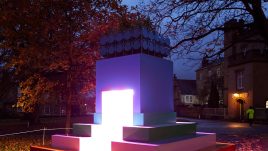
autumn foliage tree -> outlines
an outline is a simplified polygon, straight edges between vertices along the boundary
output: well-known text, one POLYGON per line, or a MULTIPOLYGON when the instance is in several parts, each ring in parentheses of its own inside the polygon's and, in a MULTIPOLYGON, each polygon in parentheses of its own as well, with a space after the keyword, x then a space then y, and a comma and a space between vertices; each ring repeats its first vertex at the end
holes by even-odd
POLYGON ((208 107, 213 108, 218 108, 219 106, 219 94, 216 83, 213 81, 209 84, 211 84, 210 89, 210 91, 208 101, 208 107))
POLYGON ((14 71, 14 76, 19 84, 20 91, 20 95, 18 99, 17 107, 21 108, 24 112, 31 112, 38 116, 40 104, 50 103, 61 95, 66 101, 66 109, 67 115, 66 124, 66 128, 70 128, 71 104, 78 101, 80 94, 84 92, 94 91, 95 87, 95 62, 99 57, 99 40, 100 36, 109 32, 114 32, 128 28, 134 28, 138 26, 144 26, 152 28, 151 23, 147 18, 138 14, 128 13, 126 7, 121 5, 119 0, 100 1, 96 0, 90 1, 81 0, 75 1, 54 1, 50 0, 46 1, 36 0, 38 1, 23 0, 19 1, 13 0, 0 1, 0 34, 3 38, 0 42, 1 57, 5 59, 2 67, 14 71))
POLYGON ((171 38, 173 43, 172 48, 174 53, 180 56, 192 53, 199 53, 201 57, 205 56, 212 57, 224 51, 224 49, 219 51, 222 47, 223 31, 227 29, 224 25, 225 22, 234 19, 242 19, 246 22, 241 26, 232 27, 232 29, 236 29, 251 26, 257 29, 258 33, 262 37, 264 42, 268 43, 268 27, 267 12, 267 1, 261 0, 167 0, 151 0, 147 3, 143 4, 137 9, 150 17, 161 33, 167 35, 171 38))
MULTIPOLYGON (((2 67, 10 70, 14 70, 14 75, 19 85, 21 95, 19 96, 17 106, 21 108, 24 112, 32 112, 38 115, 40 105, 49 101, 55 92, 59 92, 64 95, 67 106, 67 118, 66 127, 70 128, 71 104, 76 98, 77 93, 89 91, 95 88, 95 60, 99 58, 98 47, 98 43, 99 37, 109 30, 110 26, 106 26, 110 16, 115 15, 119 16, 126 12, 126 8, 120 5, 120 0, 99 1, 95 0, 91 1, 80 0, 76 1, 56 1, 50 0, 44 1, 38 0, 34 1, 28 0, 23 0, 19 1, 13 0, 4 0, 0 2, 0 33, 1 37, 0 45, 1 57, 6 58, 6 60, 2 67), (78 85, 79 81, 83 81, 82 84, 78 85), (59 78, 55 78, 56 75, 60 75, 59 78)), ((110 25, 116 23, 110 22, 110 25)))

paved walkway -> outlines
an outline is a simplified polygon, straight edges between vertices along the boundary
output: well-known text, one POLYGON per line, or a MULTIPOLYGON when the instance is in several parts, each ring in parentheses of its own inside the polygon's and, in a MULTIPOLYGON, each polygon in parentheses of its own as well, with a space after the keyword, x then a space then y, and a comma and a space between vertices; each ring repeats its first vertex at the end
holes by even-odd
POLYGON ((190 119, 192 118, 178 118, 179 121, 187 121, 196 122, 197 124, 197 131, 205 132, 209 132, 216 133, 217 135, 217 141, 224 142, 232 143, 236 144, 237 149, 235 150, 240 151, 268 151, 268 125, 260 124, 254 124, 253 127, 249 127, 248 123, 233 122, 216 120, 190 119))
POLYGON ((268 125, 260 124, 253 124, 253 126, 251 128, 247 123, 233 122, 217 120, 205 120, 199 119, 183 118, 179 118, 179 119, 196 122, 197 124, 197 130, 200 131, 213 132, 219 134, 233 134, 237 135, 241 134, 246 135, 255 135, 264 134, 264 133, 268 134, 268 125))

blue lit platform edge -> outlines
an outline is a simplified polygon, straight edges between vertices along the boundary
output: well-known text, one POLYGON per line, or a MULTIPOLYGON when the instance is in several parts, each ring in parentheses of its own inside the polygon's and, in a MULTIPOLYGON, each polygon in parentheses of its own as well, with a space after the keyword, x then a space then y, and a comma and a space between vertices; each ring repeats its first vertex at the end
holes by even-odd
MULTIPOLYGON (((176 113, 174 112, 167 112, 163 113, 133 113, 133 124, 136 126, 154 125, 163 124, 172 124, 176 123, 176 113)), ((101 124, 102 122, 102 113, 94 113, 94 123, 97 124, 101 124)))
POLYGON ((72 134, 75 136, 90 137, 91 137, 91 125, 93 124, 81 123, 74 123, 73 126, 72 134))
POLYGON ((196 130, 196 123, 192 122, 178 122, 174 124, 167 124, 152 126, 133 126, 123 127, 123 140, 127 141, 146 142, 150 142, 154 141, 163 140, 170 138, 177 137, 182 137, 182 136, 195 134, 196 130))

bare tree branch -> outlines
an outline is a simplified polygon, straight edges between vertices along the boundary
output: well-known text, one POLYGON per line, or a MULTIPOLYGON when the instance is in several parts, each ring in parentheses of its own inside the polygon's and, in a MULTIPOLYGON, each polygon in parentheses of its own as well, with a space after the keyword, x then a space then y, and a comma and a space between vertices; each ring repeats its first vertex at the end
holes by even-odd
MULTIPOLYGON (((181 55, 199 51, 201 54, 210 54, 212 57, 221 53, 226 49, 221 49, 220 44, 223 44, 223 34, 226 29, 224 25, 225 22, 233 19, 240 19, 245 20, 245 24, 243 26, 247 27, 250 24, 255 24, 261 36, 268 44, 268 22, 264 12, 264 2, 261 0, 251 1, 253 0, 226 0, 228 1, 220 0, 175 0, 167 1, 151 0, 149 4, 141 6, 139 9, 142 13, 147 14, 155 24, 159 32, 170 37, 172 45, 173 54, 177 54, 181 55)), ((240 26, 235 28, 241 28, 240 26)))

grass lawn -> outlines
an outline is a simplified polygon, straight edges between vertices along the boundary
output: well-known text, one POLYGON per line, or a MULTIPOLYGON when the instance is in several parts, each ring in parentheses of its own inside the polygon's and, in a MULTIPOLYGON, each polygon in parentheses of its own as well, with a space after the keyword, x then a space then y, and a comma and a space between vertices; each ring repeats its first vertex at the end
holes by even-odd
MULTIPOLYGON (((22 134, 24 135, 20 135, 10 136, 0 137, 0 151, 29 151, 31 145, 42 145, 43 143, 43 136, 40 134, 22 134)), ((50 145, 51 141, 50 135, 46 135, 45 140, 45 145, 50 145)))
MULTIPOLYGON (((28 128, 27 122, 18 120, 0 120, 0 147, 0 151, 28 151, 30 150, 30 146, 35 145, 43 145, 43 131, 33 132, 28 133, 9 136, 1 136, 1 135, 15 133, 42 129, 45 127, 50 129, 57 128, 64 128, 65 126, 65 117, 52 117, 50 118, 42 118, 40 119, 41 123, 36 125, 30 125, 28 128)), ((44 145, 49 146, 51 143, 51 135, 56 134, 64 134, 64 130, 54 130, 50 131, 46 130, 45 133, 44 145)), ((73 117, 72 119, 72 123, 78 123, 82 122, 84 123, 88 123, 92 122, 92 118, 90 117, 85 116, 83 117, 73 117)))

